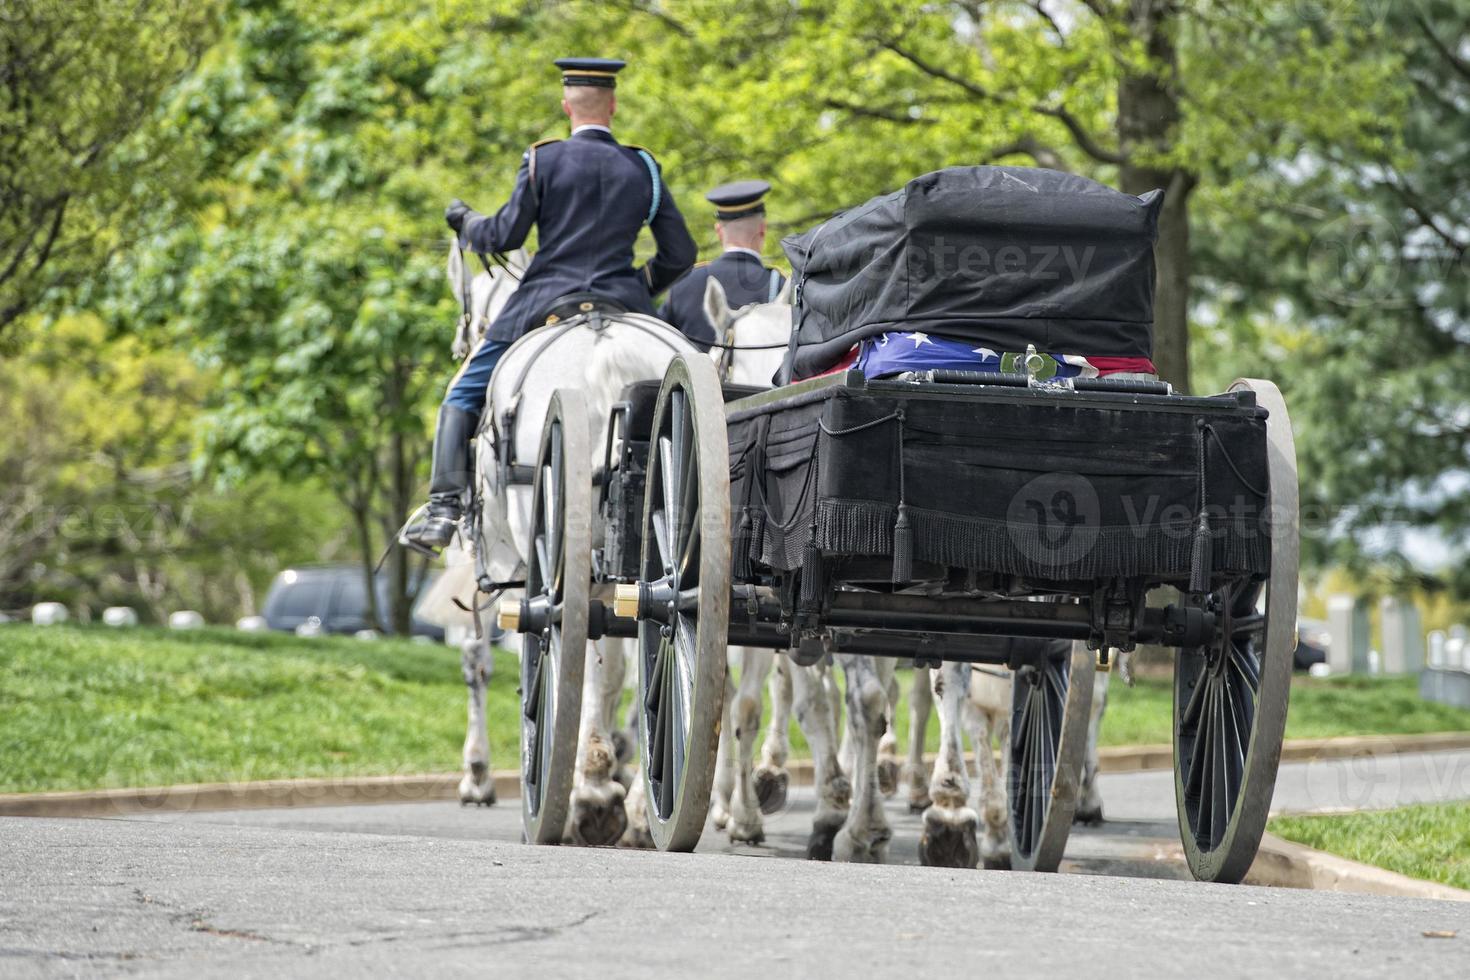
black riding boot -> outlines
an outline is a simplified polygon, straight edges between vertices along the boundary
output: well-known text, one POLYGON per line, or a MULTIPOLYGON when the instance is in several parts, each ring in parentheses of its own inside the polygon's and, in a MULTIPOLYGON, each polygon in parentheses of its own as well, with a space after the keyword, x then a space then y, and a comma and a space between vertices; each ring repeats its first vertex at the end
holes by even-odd
POLYGON ((452 539, 462 512, 463 498, 470 481, 468 447, 478 421, 477 415, 447 403, 441 405, 436 429, 431 476, 430 498, 426 515, 405 529, 404 534, 409 541, 435 551, 443 550, 452 539))

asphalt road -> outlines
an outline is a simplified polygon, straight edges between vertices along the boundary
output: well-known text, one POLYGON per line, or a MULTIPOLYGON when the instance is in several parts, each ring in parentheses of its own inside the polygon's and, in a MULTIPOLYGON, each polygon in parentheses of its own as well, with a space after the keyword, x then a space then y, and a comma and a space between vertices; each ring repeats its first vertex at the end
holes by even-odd
MULTIPOLYGON (((1180 864, 1157 773, 1104 776, 1113 816, 1139 815, 1073 834, 1061 876, 915 868, 917 820, 895 801, 888 810, 896 832, 888 867, 829 865, 777 858, 800 857, 810 814, 810 794, 795 791, 790 808, 770 821, 766 846, 733 849, 712 831, 695 855, 520 846, 516 804, 481 810, 431 803, 143 816, 104 820, 0 819, 0 975, 289 976, 330 973, 470 971, 510 976, 748 977, 999 971, 1006 976, 1148 977, 1185 975, 1378 977, 1410 970, 1420 976, 1463 976, 1470 961, 1470 905, 1194 883, 1180 864)), ((1357 789, 1348 766, 1283 766, 1282 789, 1306 786, 1322 806, 1357 789)), ((1426 763, 1395 761, 1394 772, 1441 773, 1437 785, 1454 792, 1452 774, 1470 771, 1470 754, 1443 753, 1426 763)), ((1360 767, 1363 784, 1383 786, 1380 769, 1360 767)))

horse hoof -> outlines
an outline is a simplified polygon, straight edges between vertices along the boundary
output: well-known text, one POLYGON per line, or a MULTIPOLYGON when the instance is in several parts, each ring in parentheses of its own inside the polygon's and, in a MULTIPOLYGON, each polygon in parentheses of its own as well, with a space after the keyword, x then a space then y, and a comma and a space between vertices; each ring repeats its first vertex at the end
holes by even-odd
POLYGON ((754 824, 744 824, 732 820, 729 825, 728 835, 732 844, 744 844, 754 846, 762 844, 765 839, 763 828, 758 822, 754 824))
POLYGON ((908 803, 908 813, 915 815, 922 814, 932 806, 932 799, 926 794, 919 797, 911 797, 908 803))
POLYGON ((458 793, 461 805, 492 806, 496 801, 495 781, 484 764, 474 764, 461 780, 458 787, 458 793))
POLYGON ((883 827, 872 829, 866 839, 860 840, 849 831, 839 835, 836 850, 836 858, 841 861, 852 863, 881 864, 885 863, 888 844, 892 836, 890 828, 883 827))
POLYGON ((989 856, 982 858, 982 867, 986 870, 998 870, 1007 871, 1011 870, 1011 855, 1008 853, 1002 853, 989 856))
POLYGON ((899 784, 899 775, 900 769, 898 761, 894 759, 884 758, 877 763, 876 772, 879 791, 886 798, 894 796, 897 792, 899 784))
POLYGON ((789 773, 784 769, 763 766, 757 769, 754 775, 754 787, 760 810, 763 814, 770 815, 778 812, 786 806, 789 783, 789 773))
POLYGON ((710 819, 717 830, 725 830, 730 823, 730 815, 723 805, 717 801, 711 804, 710 819))
POLYGON ((836 838, 846 819, 846 815, 842 814, 836 819, 825 820, 814 823, 813 829, 809 837, 806 855, 808 860, 821 861, 832 861, 836 838))
POLYGON ((650 850, 655 849, 655 843, 647 827, 630 823, 626 831, 618 842, 619 847, 650 850))
POLYGON ((924 814, 924 824, 919 843, 919 859, 923 866, 972 869, 978 866, 980 855, 977 835, 978 815, 969 807, 951 808, 932 806, 924 814))
POLYGON ((1079 804, 1074 812, 1073 823, 1086 826, 1098 826, 1104 822, 1102 805, 1099 803, 1095 805, 1079 804))
POLYGON ((621 786, 615 782, 611 782, 602 787, 582 786, 573 799, 572 836, 575 843, 586 846, 608 846, 616 844, 622 837, 628 826, 628 819, 624 802, 624 792, 621 786))

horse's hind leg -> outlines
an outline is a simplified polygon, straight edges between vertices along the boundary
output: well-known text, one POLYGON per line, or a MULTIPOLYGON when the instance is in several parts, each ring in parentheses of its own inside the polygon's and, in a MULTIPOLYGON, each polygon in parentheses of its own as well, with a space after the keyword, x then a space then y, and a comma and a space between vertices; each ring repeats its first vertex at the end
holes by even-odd
MULTIPOLYGON (((1011 686, 1010 677, 973 672, 970 693, 964 712, 975 757, 977 778, 974 790, 974 806, 981 818, 980 858, 986 868, 1005 869, 1010 867, 1009 816, 1003 768, 997 764, 993 741, 997 731, 1008 733, 1011 686)), ((1006 758, 1008 746, 1002 739, 1002 760, 1006 758)))
POLYGON ((1082 780, 1074 816, 1074 823, 1093 825, 1103 823, 1103 802, 1097 782, 1100 727, 1107 705, 1110 673, 1099 670, 1094 673, 1094 688, 1090 711, 1082 780))
POLYGON ((933 704, 931 669, 919 667, 914 669, 909 696, 910 706, 907 757, 902 770, 902 779, 907 784, 908 805, 911 813, 921 813, 931 805, 929 790, 929 771, 924 759, 926 733, 933 704))
POLYGON ((615 707, 622 690, 624 656, 621 642, 588 643, 577 766, 572 797, 569 834, 572 841, 579 844, 599 846, 617 844, 628 826, 624 805, 627 790, 616 780, 617 754, 609 729, 610 703, 615 707))
POLYGON ((489 749, 485 708, 486 704, 486 690, 492 664, 488 638, 469 637, 462 644, 462 671, 468 694, 467 731, 463 747, 464 774, 458 788, 461 803, 490 806, 496 802, 494 780, 490 770, 489 749))
POLYGON ((901 768, 897 757, 896 712, 899 695, 899 684, 895 665, 890 662, 883 668, 887 675, 885 690, 884 731, 877 744, 877 781, 879 790, 884 798, 893 797, 898 790, 901 768))
POLYGON ((817 806, 807 850, 808 859, 831 860, 837 834, 847 819, 851 803, 851 787, 837 764, 835 720, 826 680, 828 669, 824 666, 802 667, 789 662, 793 682, 794 706, 798 725, 805 737, 812 753, 817 806))
POLYGON ((931 805, 924 813, 919 848, 920 863, 930 866, 975 868, 979 859, 977 835, 978 816, 968 803, 969 787, 961 728, 963 704, 968 697, 970 668, 968 664, 947 663, 933 673, 933 693, 939 709, 940 731, 940 748, 930 785, 931 805))
POLYGON ((735 697, 728 702, 730 706, 726 727, 733 728, 734 743, 737 753, 734 769, 735 781, 730 808, 729 835, 732 842, 758 844, 764 840, 763 823, 753 777, 753 756, 761 725, 762 689, 775 655, 767 650, 746 648, 740 650, 741 675, 735 697))
POLYGON ((771 717, 763 742, 761 760, 755 771, 755 790, 762 814, 773 814, 783 809, 786 803, 790 777, 786 765, 789 754, 789 729, 793 698, 791 675, 792 665, 786 657, 774 657, 774 666, 769 675, 768 690, 771 702, 771 717))
POLYGON ((877 746, 887 724, 887 672, 894 668, 890 659, 869 657, 845 655, 838 658, 843 666, 846 679, 847 734, 853 761, 850 773, 853 789, 852 809, 847 828, 839 835, 837 856, 850 861, 881 863, 885 858, 891 831, 882 808, 882 797, 878 787, 877 746))
MULTIPOLYGON (((736 782, 736 763, 731 720, 726 718, 720 729, 717 746, 716 765, 711 801, 710 818, 717 829, 723 830, 729 825, 731 801, 736 782)), ((728 664, 725 671, 725 688, 724 705, 733 707, 736 691, 728 664)), ((735 659, 739 654, 732 649, 730 659, 735 659)))

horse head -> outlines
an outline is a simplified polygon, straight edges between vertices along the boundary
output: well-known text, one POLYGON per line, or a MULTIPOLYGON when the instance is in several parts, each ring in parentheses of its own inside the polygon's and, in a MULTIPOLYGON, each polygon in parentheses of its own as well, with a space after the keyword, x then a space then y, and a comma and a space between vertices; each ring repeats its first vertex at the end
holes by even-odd
POLYGON ((732 383, 762 386, 770 385, 784 357, 784 350, 792 329, 791 282, 787 281, 772 302, 754 303, 732 310, 722 283, 712 275, 707 282, 704 300, 704 311, 715 331, 715 347, 710 351, 724 380, 732 383))
POLYGON ((483 338, 511 295, 515 290, 529 263, 528 253, 522 248, 498 257, 494 265, 486 264, 486 270, 471 277, 466 265, 464 251, 455 237, 449 248, 446 270, 447 281, 462 310, 452 350, 457 360, 469 355, 483 338))

